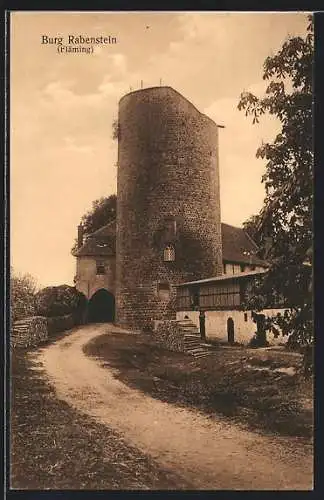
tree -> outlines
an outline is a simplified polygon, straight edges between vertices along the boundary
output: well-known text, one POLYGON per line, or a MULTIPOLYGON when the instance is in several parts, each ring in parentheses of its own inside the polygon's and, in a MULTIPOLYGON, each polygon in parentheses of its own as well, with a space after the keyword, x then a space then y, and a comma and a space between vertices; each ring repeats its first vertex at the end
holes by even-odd
POLYGON ((16 321, 35 314, 35 295, 37 291, 37 284, 35 279, 29 274, 21 274, 15 273, 14 269, 11 267, 10 288, 10 306, 11 320, 16 321))
POLYGON ((250 216, 247 220, 243 222, 243 227, 245 231, 252 239, 256 243, 258 247, 257 256, 261 259, 266 260, 270 249, 272 245, 272 238, 262 231, 261 216, 259 214, 250 216))
POLYGON ((117 198, 115 194, 108 197, 102 197, 96 200, 92 204, 92 209, 85 214, 81 217, 81 222, 84 228, 85 234, 90 234, 116 218, 116 212, 117 198))
MULTIPOLYGON (((266 113, 276 116, 281 121, 281 130, 272 144, 268 143, 262 144, 256 156, 267 160, 265 173, 262 178, 266 192, 264 205, 257 217, 257 233, 271 239, 271 243, 267 256, 270 266, 269 271, 256 287, 253 299, 255 309, 261 310, 264 304, 279 296, 289 308, 289 313, 285 317, 268 323, 268 327, 276 330, 279 325, 282 331, 299 343, 311 342, 313 337, 312 318, 312 260, 311 256, 312 238, 313 166, 312 108, 313 34, 312 17, 309 17, 309 24, 304 37, 292 37, 287 40, 277 54, 265 60, 263 79, 269 81, 265 97, 259 98, 248 92, 242 92, 238 109, 245 110, 245 114, 253 117, 253 123, 259 123, 260 117, 266 113)), ((265 240, 261 238, 263 249, 265 240)))
MULTIPOLYGON (((102 197, 92 202, 92 208, 86 213, 82 217, 80 222, 83 226, 84 230, 84 235, 85 237, 99 229, 110 222, 116 219, 117 199, 116 195, 114 194, 107 197, 102 197)), ((72 255, 77 249, 77 240, 75 240, 72 250, 72 255)))
POLYGON ((252 215, 252 216, 248 218, 244 223, 243 221, 243 228, 257 245, 260 249, 262 247, 263 241, 263 236, 259 229, 260 216, 258 215, 252 215))
POLYGON ((112 139, 114 140, 118 140, 120 137, 120 126, 118 120, 114 120, 112 123, 112 139))
POLYGON ((50 286, 42 289, 35 295, 35 307, 38 315, 49 317, 54 317, 66 315, 73 313, 77 313, 83 310, 86 301, 84 295, 75 288, 68 285, 62 285, 58 286, 50 286))

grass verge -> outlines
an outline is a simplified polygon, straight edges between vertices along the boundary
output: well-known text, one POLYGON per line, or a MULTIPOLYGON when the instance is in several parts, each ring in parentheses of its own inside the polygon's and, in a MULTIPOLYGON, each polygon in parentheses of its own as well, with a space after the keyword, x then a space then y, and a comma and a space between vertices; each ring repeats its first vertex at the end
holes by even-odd
POLYGON ((104 365, 114 368, 114 375, 128 385, 144 392, 162 401, 196 408, 210 415, 217 413, 227 416, 240 423, 246 424, 255 429, 287 435, 311 438, 313 433, 313 411, 312 407, 313 391, 311 380, 306 381, 297 373, 302 357, 295 353, 276 351, 248 349, 239 347, 216 349, 210 357, 197 360, 185 354, 173 352, 158 347, 148 335, 142 334, 136 335, 119 333, 99 336, 84 347, 85 354, 101 359, 104 365))
POLYGON ((11 408, 11 426, 10 489, 63 489, 114 490, 119 489, 134 490, 187 488, 176 475, 162 470, 148 457, 135 448, 131 447, 114 431, 77 412, 62 401, 57 399, 53 390, 30 357, 33 350, 17 349, 12 352, 11 365, 12 403, 11 408))

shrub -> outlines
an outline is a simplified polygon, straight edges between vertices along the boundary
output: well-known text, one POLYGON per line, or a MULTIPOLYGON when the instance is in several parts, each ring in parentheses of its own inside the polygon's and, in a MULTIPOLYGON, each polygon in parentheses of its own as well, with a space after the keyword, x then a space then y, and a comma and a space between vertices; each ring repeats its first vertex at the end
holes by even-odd
POLYGON ((248 345, 248 347, 255 348, 261 347, 265 347, 269 346, 269 342, 262 339, 260 339, 259 335, 255 334, 250 341, 248 345))
POLYGON ((60 316, 50 317, 47 318, 47 325, 48 335, 52 335, 56 333, 71 329, 74 327, 75 323, 73 316, 73 314, 69 314, 71 315, 60 316))
POLYGON ((62 285, 58 286, 53 286, 44 288, 37 293, 35 298, 36 306, 36 311, 38 315, 49 317, 62 316, 72 314, 76 317, 81 317, 85 307, 86 301, 85 296, 74 287, 66 285, 62 285))

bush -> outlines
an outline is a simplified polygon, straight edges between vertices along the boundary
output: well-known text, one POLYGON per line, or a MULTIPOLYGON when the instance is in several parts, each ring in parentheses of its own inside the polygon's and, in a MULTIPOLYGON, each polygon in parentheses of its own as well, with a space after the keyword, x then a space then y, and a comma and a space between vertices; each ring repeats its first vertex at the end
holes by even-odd
POLYGON ((72 329, 74 327, 75 323, 73 316, 73 313, 69 315, 52 317, 48 317, 47 320, 47 326, 48 336, 52 335, 56 333, 62 332, 66 330, 72 329))
POLYGON ((61 285, 59 286, 47 287, 41 290, 37 293, 35 298, 36 306, 36 311, 38 315, 49 317, 64 316, 71 314, 76 318, 80 318, 85 308, 86 302, 85 296, 74 287, 66 285, 61 285))
POLYGON ((262 339, 260 339, 259 335, 255 334, 252 338, 248 344, 248 347, 253 348, 265 347, 269 346, 269 342, 262 339))

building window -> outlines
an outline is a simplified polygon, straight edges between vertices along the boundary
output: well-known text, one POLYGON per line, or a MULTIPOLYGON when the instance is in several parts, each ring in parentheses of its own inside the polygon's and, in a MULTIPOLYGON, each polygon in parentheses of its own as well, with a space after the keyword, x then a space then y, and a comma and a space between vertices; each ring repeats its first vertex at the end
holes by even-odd
POLYGON ((157 286, 158 295, 161 300, 166 300, 164 301, 170 300, 170 287, 169 283, 158 283, 157 286))
POLYGON ((191 307, 194 311, 195 310, 198 308, 199 308, 199 294, 200 290, 198 287, 194 287, 190 289, 190 293, 191 307))
POLYGON ((248 320, 248 314, 246 313, 244 313, 244 321, 247 322, 248 320))
POLYGON ((241 265, 240 268, 241 272, 244 272, 245 270, 245 265, 241 265))
POLYGON ((226 265, 227 264, 223 263, 223 274, 226 274, 226 265))
POLYGON ((164 248, 163 256, 163 260, 166 262, 170 262, 175 261, 175 250, 174 246, 170 245, 169 245, 164 248))
POLYGON ((96 274, 99 275, 104 275, 105 273, 105 267, 104 263, 100 262, 97 262, 96 265, 96 274))
POLYGON ((239 274, 241 270, 241 266, 238 264, 233 264, 233 274, 239 274))

